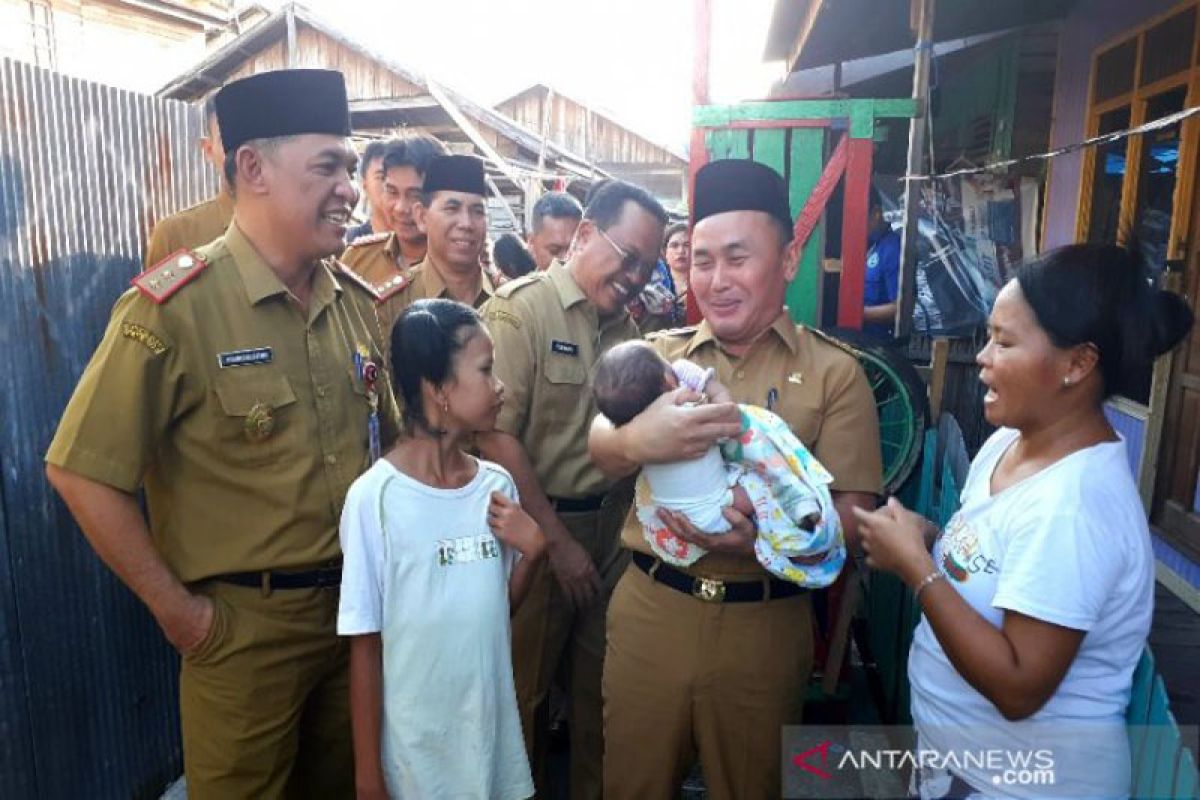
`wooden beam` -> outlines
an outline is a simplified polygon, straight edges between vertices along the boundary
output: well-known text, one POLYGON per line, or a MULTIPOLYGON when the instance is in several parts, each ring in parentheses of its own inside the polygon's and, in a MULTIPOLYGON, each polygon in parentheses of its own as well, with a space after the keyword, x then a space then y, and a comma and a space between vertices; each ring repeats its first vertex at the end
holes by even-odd
MULTIPOLYGON (((522 230, 520 223, 517 218, 504 194, 500 190, 491 176, 485 176, 485 180, 494 197, 498 198, 501 202, 514 228, 518 232, 522 230)), ((519 183, 517 188, 521 188, 519 183)))
POLYGON ((406 97, 362 99, 349 101, 349 109, 352 114, 426 109, 439 107, 438 102, 429 93, 406 97))
POLYGON ((791 72, 793 66, 798 60, 802 50, 808 40, 825 0, 809 0, 809 6, 797 32, 797 36, 790 49, 787 61, 787 69, 791 72))
POLYGON ((285 11, 286 34, 285 47, 286 63, 289 69, 297 67, 298 62, 297 32, 296 28, 295 7, 293 3, 289 3, 285 11))
POLYGON ((724 106, 700 106, 693 109, 693 125, 700 127, 728 127, 738 121, 779 121, 844 118, 864 118, 868 115, 874 119, 895 118, 911 118, 917 116, 920 104, 910 98, 895 99, 790 100, 786 101, 760 101, 724 106))
POLYGON ((807 199, 794 223, 794 238, 800 241, 801 246, 805 245, 813 231, 822 218, 829 198, 844 173, 847 161, 848 137, 843 137, 828 160, 815 185, 807 195, 807 199))
POLYGON ((847 138, 848 144, 844 193, 842 243, 842 269, 839 290, 838 327, 861 329, 863 321, 863 303, 868 232, 869 196, 873 157, 873 141, 868 138, 847 138))
MULTIPOLYGON (((826 163, 825 154, 827 133, 820 129, 797 129, 790 133, 790 171, 780 173, 789 175, 789 205, 792 216, 796 219, 796 235, 805 241, 800 253, 796 275, 787 288, 786 303, 793 321, 816 327, 820 325, 823 277, 821 264, 824 253, 824 240, 821 211, 826 204, 828 195, 839 181, 845 163, 845 148, 839 148, 826 163)), ((755 133, 756 144, 760 134, 755 133)))
POLYGON ((712 27, 712 0, 693 0, 695 47, 694 51, 692 92, 694 105, 698 107, 707 105, 709 101, 711 33, 712 27))
POLYGON ((833 121, 829 119, 805 119, 803 120, 772 120, 768 121, 754 120, 742 120, 734 122, 727 126, 721 126, 733 129, 748 129, 766 131, 792 129, 801 129, 824 128, 829 127, 833 121))
POLYGON ((508 162, 482 135, 472 122, 442 88, 435 81, 427 79, 427 87, 430 93, 445 110, 459 127, 495 166, 510 180, 517 185, 522 186, 520 176, 512 169, 508 162))
MULTIPOLYGON (((916 21, 916 45, 914 59, 912 102, 922 111, 920 116, 914 116, 910 122, 906 174, 910 176, 924 174, 926 124, 928 108, 935 0, 910 0, 910 18, 916 21)), ((919 200, 922 184, 909 180, 904 187, 904 226, 902 232, 897 307, 894 333, 901 338, 908 336, 911 330, 916 296, 916 275, 919 231, 918 220, 920 205, 919 200)))
MULTIPOLYGON (((712 0, 693 0, 694 49, 692 94, 694 114, 709 103, 709 76, 712 19, 712 0)), ((687 201, 689 209, 689 228, 694 224, 694 202, 695 178, 697 171, 709 161, 705 130, 696 123, 691 131, 687 185, 687 201)), ((689 324, 698 323, 702 317, 693 292, 688 292, 686 300, 686 317, 689 324)))

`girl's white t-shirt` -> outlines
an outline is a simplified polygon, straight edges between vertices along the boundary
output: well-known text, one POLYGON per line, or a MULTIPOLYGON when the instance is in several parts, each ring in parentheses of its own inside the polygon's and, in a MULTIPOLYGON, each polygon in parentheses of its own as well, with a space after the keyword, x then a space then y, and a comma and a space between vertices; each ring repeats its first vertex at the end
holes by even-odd
POLYGON ((994 768, 1013 757, 1002 754, 982 767, 978 758, 953 771, 988 795, 1008 797, 1122 797, 1129 793, 1130 768, 1124 716, 1129 701, 1133 671, 1145 645, 1153 613, 1154 563, 1146 515, 1128 467, 1124 441, 1102 443, 1076 452, 993 496, 989 484, 999 460, 1020 435, 1013 429, 1000 429, 984 444, 973 463, 961 495, 962 504, 936 542, 932 557, 953 588, 992 625, 1001 628, 1006 610, 1087 633, 1063 681, 1043 707, 1027 720, 1009 721, 954 669, 924 616, 916 630, 909 658, 913 718, 923 745, 939 750, 1050 750, 1037 754, 1036 767, 1052 760, 1053 785, 1019 785, 1020 774, 1008 775, 994 768))
POLYGON ((498 541, 489 530, 485 516, 493 490, 517 500, 514 481, 501 466, 480 459, 476 476, 462 488, 446 490, 422 485, 381 458, 350 487, 342 515, 340 533, 344 562, 338 624, 339 635, 381 634, 383 655, 383 715, 381 753, 390 796, 401 798, 443 797, 512 800, 530 797, 534 792, 517 709, 511 660, 508 581, 520 553, 498 541))

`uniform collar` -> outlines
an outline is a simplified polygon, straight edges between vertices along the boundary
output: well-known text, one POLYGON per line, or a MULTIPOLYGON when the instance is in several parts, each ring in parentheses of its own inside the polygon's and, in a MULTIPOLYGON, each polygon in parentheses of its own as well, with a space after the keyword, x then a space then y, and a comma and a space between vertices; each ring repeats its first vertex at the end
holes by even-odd
MULTIPOLYGON (((788 312, 785 308, 774 321, 768 330, 755 342, 755 346, 766 336, 777 336, 794 355, 800 347, 798 327, 791 319, 788 312)), ((720 344, 707 320, 703 320, 698 327, 687 347, 686 352, 688 356, 705 344, 712 343, 719 348, 720 344)))
POLYGON ((401 258, 401 251, 398 236, 395 232, 390 232, 384 244, 384 251, 395 264, 402 270, 406 268, 401 258))
MULTIPOLYGON (((224 235, 224 243, 231 256, 245 287, 250 305, 256 305, 266 298, 288 293, 288 289, 270 268, 233 220, 224 235)), ((322 261, 317 267, 313 280, 311 309, 316 311, 329 304, 343 289, 322 261)))
POLYGON ((587 298, 575 280, 567 264, 558 260, 554 260, 546 271, 548 278, 557 291, 563 310, 568 309, 580 302, 585 302, 587 298))
MULTIPOLYGON (((433 265, 428 255, 413 268, 419 267, 420 274, 424 275, 424 281, 428 292, 428 296, 434 298, 441 298, 446 293, 447 288, 439 270, 433 265)), ((486 272, 481 268, 481 292, 489 298, 495 294, 495 287, 486 272)), ((398 241, 396 239, 397 253, 399 253, 398 241)))

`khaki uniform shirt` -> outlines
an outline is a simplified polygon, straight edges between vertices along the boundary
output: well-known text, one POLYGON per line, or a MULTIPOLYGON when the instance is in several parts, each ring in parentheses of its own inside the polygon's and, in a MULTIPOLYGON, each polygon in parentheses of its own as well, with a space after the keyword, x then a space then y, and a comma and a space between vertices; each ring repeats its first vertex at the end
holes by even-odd
POLYGON ((161 220, 153 228, 144 256, 144 268, 149 269, 180 250, 193 250, 211 242, 224 234, 233 217, 233 198, 223 189, 217 196, 161 220))
MULTIPOLYGON (((354 358, 360 352, 380 367, 377 385, 382 449, 394 442, 398 424, 370 295, 326 262, 316 269, 308 311, 304 312, 234 223, 223 237, 196 252, 206 268, 179 259, 170 262, 177 276, 189 268, 198 272, 160 303, 133 288, 119 298, 104 336, 67 407, 46 458, 52 464, 129 493, 144 484, 152 533, 159 551, 181 580, 188 582, 223 573, 308 567, 339 557, 338 524, 344 497, 352 481, 368 467, 368 423, 371 398, 354 358)), ((160 268, 138 278, 154 286, 167 277, 160 268)))
POLYGON ((495 343, 495 373, 505 384, 505 400, 496 428, 517 437, 529 455, 542 489, 552 497, 581 498, 606 492, 612 483, 592 464, 587 451, 588 432, 596 411, 589 380, 595 363, 604 352, 617 344, 640 336, 635 323, 624 313, 602 322, 564 264, 556 261, 544 272, 535 272, 503 285, 481 311, 495 343))
POLYGON ((381 291, 386 291, 396 279, 403 276, 407 269, 400 248, 399 240, 395 233, 376 233, 361 236, 350 242, 339 260, 381 291))
MULTIPOLYGON (((876 493, 881 492, 882 468, 877 409, 868 380, 854 356, 805 327, 794 324, 785 311, 743 357, 731 356, 723 350, 705 321, 698 326, 661 332, 648 337, 653 347, 671 362, 684 357, 704 367, 714 367, 719 381, 728 387, 735 402, 772 408, 835 478, 831 490, 876 493)), ((754 558, 715 553, 704 556, 687 571, 698 576, 722 579, 750 574, 759 577, 767 574, 754 558)), ((652 555, 634 511, 629 514, 622 535, 623 546, 652 555)), ((639 477, 637 489, 639 502, 650 503, 646 482, 639 477)))
MULTIPOLYGON (((379 304, 378 309, 381 326, 388 335, 395 322, 408 307, 419 300, 438 298, 449 298, 449 292, 437 269, 431 266, 428 257, 410 268, 405 274, 407 281, 398 290, 385 296, 379 304)), ((471 304, 478 309, 495 294, 495 288, 489 276, 481 269, 481 289, 471 304)))

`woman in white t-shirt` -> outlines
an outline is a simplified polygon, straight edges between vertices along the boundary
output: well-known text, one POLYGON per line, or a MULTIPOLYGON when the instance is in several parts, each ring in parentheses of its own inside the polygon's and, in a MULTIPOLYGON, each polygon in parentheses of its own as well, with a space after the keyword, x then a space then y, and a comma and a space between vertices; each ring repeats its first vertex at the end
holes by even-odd
POLYGON ((1148 635, 1153 605, 1154 562, 1144 510, 1128 467, 1124 443, 1107 422, 1101 403, 1183 339, 1192 325, 1192 313, 1177 295, 1153 289, 1139 254, 1113 246, 1072 244, 1024 266, 998 296, 989 323, 989 341, 977 357, 985 387, 984 414, 999 430, 985 443, 972 464, 957 512, 941 533, 894 499, 875 513, 858 513, 868 565, 896 573, 912 587, 923 611, 909 657, 913 716, 924 760, 915 781, 920 797, 1123 797, 1129 794, 1130 763, 1124 723, 1133 671, 1148 635), (927 536, 938 535, 931 554, 927 549, 927 536))
POLYGON ((502 404, 503 384, 492 374, 493 344, 474 309, 459 303, 442 299, 416 302, 395 324, 391 340, 391 359, 408 435, 353 484, 345 502, 340 531, 344 562, 337 632, 351 638, 351 712, 358 797, 457 798, 485 800, 519 800, 534 792, 517 709, 511 661, 509 617, 528 587, 531 568, 544 552, 544 537, 536 524, 520 507, 512 477, 501 466, 469 456, 464 450, 474 433, 492 430, 502 404))

